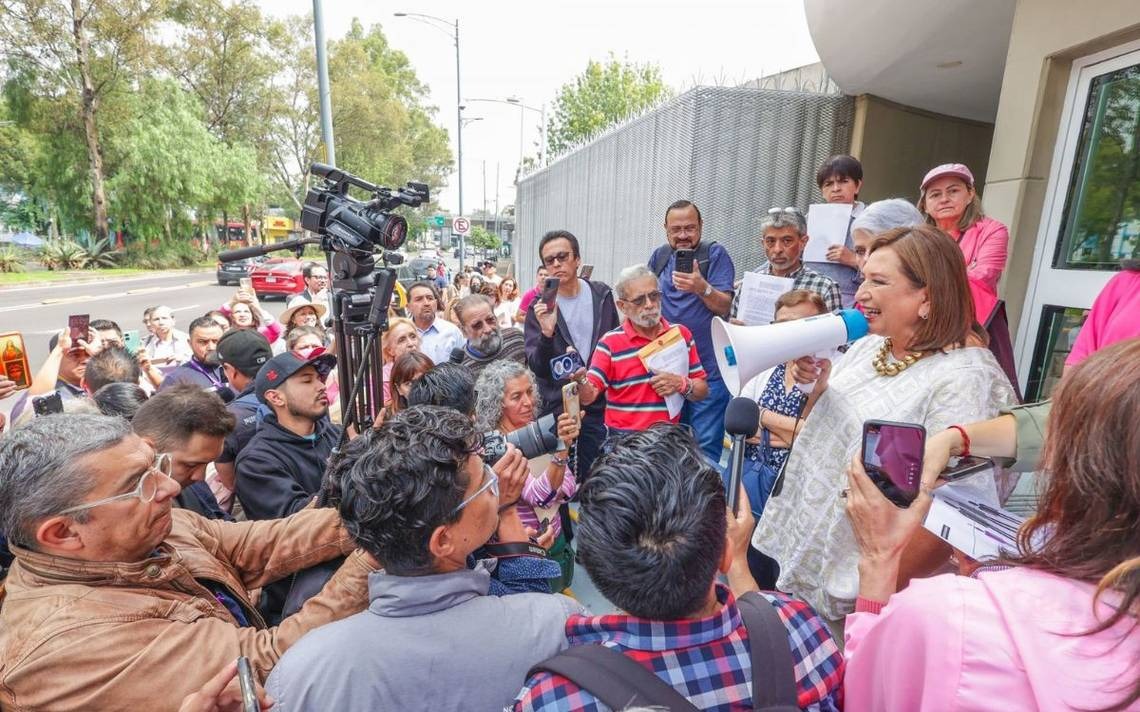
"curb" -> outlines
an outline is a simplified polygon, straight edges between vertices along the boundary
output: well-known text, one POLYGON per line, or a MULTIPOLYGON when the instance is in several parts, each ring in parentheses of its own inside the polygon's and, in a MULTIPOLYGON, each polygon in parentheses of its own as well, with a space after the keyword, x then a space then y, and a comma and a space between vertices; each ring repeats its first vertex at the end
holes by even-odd
POLYGON ((204 267, 202 268, 175 270, 164 270, 130 275, 114 276, 102 275, 95 271, 92 275, 69 280, 26 282, 10 285, 0 285, 0 292, 10 292, 48 287, 64 287, 113 280, 119 282, 125 282, 174 276, 206 273, 215 271, 215 267, 204 267))

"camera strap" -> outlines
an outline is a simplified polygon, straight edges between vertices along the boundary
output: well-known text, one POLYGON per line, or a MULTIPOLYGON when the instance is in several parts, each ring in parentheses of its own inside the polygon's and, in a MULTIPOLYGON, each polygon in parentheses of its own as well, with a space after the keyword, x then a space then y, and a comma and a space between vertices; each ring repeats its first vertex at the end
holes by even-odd
POLYGON ((491 557, 500 559, 503 558, 513 558, 526 556, 540 558, 547 558, 547 553, 545 549, 535 543, 527 542, 501 542, 499 543, 488 543, 483 546, 483 550, 491 557))

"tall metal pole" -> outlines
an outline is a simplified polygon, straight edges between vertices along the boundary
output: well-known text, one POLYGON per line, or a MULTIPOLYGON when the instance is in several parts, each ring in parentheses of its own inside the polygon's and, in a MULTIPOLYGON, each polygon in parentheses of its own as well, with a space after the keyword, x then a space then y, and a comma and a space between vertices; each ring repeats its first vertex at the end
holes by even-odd
POLYGON ((520 112, 519 155, 519 166, 517 180, 521 180, 523 169, 524 147, 524 130, 525 108, 520 102, 519 106, 520 112))
MULTIPOLYGON (((462 137, 463 126, 462 117, 462 95, 461 86, 459 21, 457 17, 454 23, 456 60, 456 92, 457 114, 457 153, 458 175, 458 209, 460 217, 464 215, 463 194, 463 160, 462 137)), ((463 272, 466 253, 464 236, 460 234, 459 249, 459 271, 463 272)))
POLYGON ((326 148, 326 163, 332 166, 336 166, 334 139, 331 112, 331 92, 329 84, 325 36, 323 18, 322 0, 313 0, 314 26, 316 49, 322 139, 326 148))

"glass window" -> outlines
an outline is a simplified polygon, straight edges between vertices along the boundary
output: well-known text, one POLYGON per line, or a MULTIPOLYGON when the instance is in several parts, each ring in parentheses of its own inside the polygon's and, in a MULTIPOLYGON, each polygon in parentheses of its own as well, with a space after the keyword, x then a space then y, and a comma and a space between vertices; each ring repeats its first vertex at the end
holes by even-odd
POLYGON ((1051 393, 1063 375, 1064 364, 1088 315, 1089 310, 1085 309, 1046 305, 1043 311, 1025 396, 1025 402, 1035 402, 1049 398, 1051 393))
POLYGON ((1140 64, 1095 77, 1091 82, 1075 161, 1062 221, 1062 231, 1053 263, 1055 269, 1118 270, 1120 260, 1140 258, 1140 64))

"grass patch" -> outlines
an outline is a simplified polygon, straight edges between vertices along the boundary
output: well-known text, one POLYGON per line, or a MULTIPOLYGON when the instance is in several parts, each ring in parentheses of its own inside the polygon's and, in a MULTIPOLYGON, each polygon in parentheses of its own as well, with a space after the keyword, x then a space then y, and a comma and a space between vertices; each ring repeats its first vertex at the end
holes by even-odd
POLYGON ((136 268, 108 268, 110 269, 55 271, 40 271, 9 273, 0 273, 0 286, 44 282, 68 281, 87 278, 92 280, 107 277, 127 276, 147 274, 152 270, 136 268))

